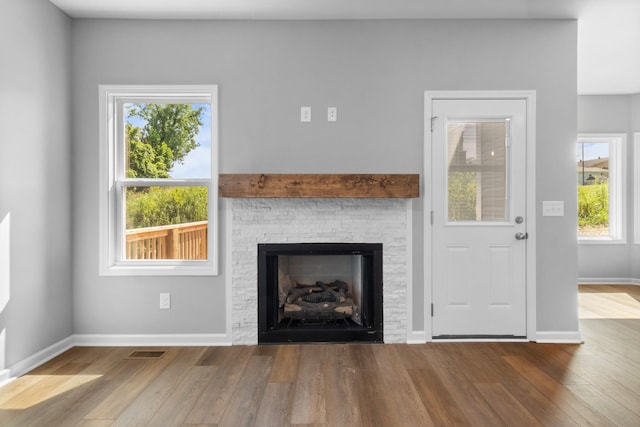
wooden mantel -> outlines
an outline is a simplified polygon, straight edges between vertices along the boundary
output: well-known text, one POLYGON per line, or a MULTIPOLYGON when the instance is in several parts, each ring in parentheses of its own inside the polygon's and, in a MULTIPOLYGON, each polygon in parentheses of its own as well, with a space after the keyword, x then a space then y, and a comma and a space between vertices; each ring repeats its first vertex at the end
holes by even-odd
POLYGON ((221 197, 234 198, 415 198, 419 197, 419 174, 221 174, 219 178, 219 192, 221 197))

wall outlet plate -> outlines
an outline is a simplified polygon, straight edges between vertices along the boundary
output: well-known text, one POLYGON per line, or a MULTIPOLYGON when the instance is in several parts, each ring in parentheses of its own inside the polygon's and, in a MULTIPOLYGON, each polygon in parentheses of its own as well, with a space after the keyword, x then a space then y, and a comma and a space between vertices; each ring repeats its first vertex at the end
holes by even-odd
POLYGON ((303 122, 311 122, 311 107, 306 106, 302 106, 301 109, 301 114, 300 121, 303 122))
POLYGON ((327 114, 327 120, 330 122, 336 122, 337 120, 337 107, 328 107, 327 114))
POLYGON ((170 309, 171 305, 171 294, 169 293, 160 293, 159 302, 159 308, 162 309, 170 309))

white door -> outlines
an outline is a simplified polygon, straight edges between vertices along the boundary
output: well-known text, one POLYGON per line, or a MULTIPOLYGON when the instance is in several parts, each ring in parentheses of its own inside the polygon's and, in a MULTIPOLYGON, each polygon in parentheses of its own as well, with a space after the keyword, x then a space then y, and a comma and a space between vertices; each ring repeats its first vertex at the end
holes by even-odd
POLYGON ((433 100, 432 175, 433 218, 432 241, 432 289, 433 307, 432 334, 434 338, 461 337, 525 337, 527 332, 526 323, 526 254, 527 247, 526 194, 526 100, 471 100, 433 100))

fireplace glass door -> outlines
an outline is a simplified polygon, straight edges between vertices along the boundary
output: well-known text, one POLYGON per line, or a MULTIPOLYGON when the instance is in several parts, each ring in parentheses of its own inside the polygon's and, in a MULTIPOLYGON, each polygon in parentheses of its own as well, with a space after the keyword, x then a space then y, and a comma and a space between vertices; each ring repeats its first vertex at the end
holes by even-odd
POLYGON ((259 343, 273 342, 382 341, 382 244, 334 244, 275 244, 259 245, 259 262, 258 266, 259 284, 258 294, 259 326, 259 343))

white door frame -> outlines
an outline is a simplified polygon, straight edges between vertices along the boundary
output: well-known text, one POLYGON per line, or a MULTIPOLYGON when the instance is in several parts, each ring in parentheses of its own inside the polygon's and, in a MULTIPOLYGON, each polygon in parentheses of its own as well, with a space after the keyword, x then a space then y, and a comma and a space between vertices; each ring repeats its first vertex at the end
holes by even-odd
POLYGON ((424 273, 424 323, 425 342, 432 341, 432 246, 433 234, 431 224, 431 213, 433 209, 432 192, 432 131, 432 104, 434 100, 525 100, 527 125, 526 136, 526 154, 527 158, 526 175, 526 205, 527 231, 529 235, 527 242, 526 267, 526 322, 527 340, 536 341, 536 199, 535 161, 536 97, 536 91, 509 91, 425 91, 424 102, 424 153, 423 176, 424 211, 424 245, 423 249, 424 273))

